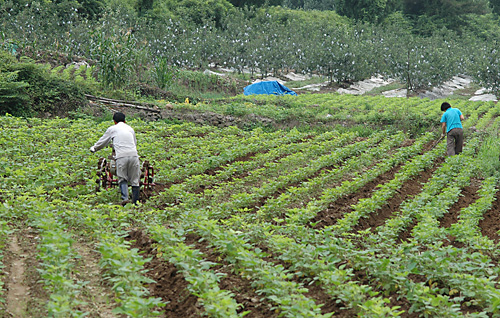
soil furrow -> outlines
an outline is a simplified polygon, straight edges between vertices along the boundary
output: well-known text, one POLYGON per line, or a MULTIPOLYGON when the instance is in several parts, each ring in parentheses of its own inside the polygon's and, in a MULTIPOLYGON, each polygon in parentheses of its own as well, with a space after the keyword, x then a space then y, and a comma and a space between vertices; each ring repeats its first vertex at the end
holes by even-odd
POLYGON ((379 184, 383 184, 393 179, 400 167, 400 165, 393 168, 389 171, 379 176, 375 179, 369 182, 360 189, 353 193, 351 193, 332 202, 330 204, 328 208, 318 213, 311 221, 312 224, 316 224, 313 228, 319 229, 336 224, 338 220, 348 213, 352 211, 352 206, 356 204, 361 199, 370 197, 379 184))
POLYGON ((499 215, 500 207, 500 191, 498 191, 492 206, 490 210, 489 210, 483 215, 483 219, 479 221, 479 226, 481 230, 482 235, 487 237, 492 240, 497 244, 500 242, 500 236, 498 233, 500 230, 500 213, 499 215))
POLYGON ((255 318, 262 318, 266 317, 273 318, 280 316, 277 312, 272 309, 273 305, 264 299, 262 295, 257 294, 250 281, 242 278, 231 270, 232 266, 223 260, 224 256, 217 252, 209 246, 207 242, 202 240, 199 236, 190 234, 186 238, 186 244, 190 245, 194 245, 194 248, 200 250, 205 256, 205 260, 218 264, 211 268, 216 272, 225 274, 219 283, 220 288, 223 289, 228 290, 234 293, 234 299, 244 307, 239 311, 251 311, 244 317, 255 318))
POLYGON ((472 204, 479 199, 478 191, 480 187, 477 180, 472 180, 471 185, 464 188, 461 192, 459 199, 440 220, 440 226, 447 228, 451 226, 452 224, 457 223, 460 215, 460 210, 472 204))
POLYGON ((151 257, 150 261, 145 263, 144 267, 147 271, 146 276, 154 280, 156 282, 149 285, 149 288, 151 297, 160 297, 166 306, 161 309, 165 318, 188 318, 201 317, 203 314, 203 309, 199 303, 197 297, 189 292, 187 288, 188 283, 180 272, 176 268, 173 264, 169 263, 158 257, 153 244, 156 242, 147 237, 141 230, 134 230, 129 233, 128 239, 132 241, 132 248, 136 248, 140 250, 145 258, 151 257))
MULTIPOLYGON (((229 271, 231 267, 227 262, 221 261, 222 256, 212 248, 209 247, 205 241, 200 241, 201 237, 190 235, 186 241, 194 244, 195 248, 203 252, 207 260, 214 262, 219 263, 214 269, 227 275, 222 279, 220 284, 221 288, 239 292, 235 295, 235 299, 240 303, 244 305, 244 310, 248 310, 252 311, 245 317, 259 318, 267 317, 271 318, 279 316, 278 312, 272 310, 272 305, 260 295, 257 294, 252 286, 250 281, 243 279, 229 271)), ((303 284, 308 290, 304 295, 317 303, 322 305, 322 314, 333 313, 332 317, 345 318, 355 316, 355 312, 351 309, 345 308, 345 304, 338 299, 334 298, 326 293, 321 284, 315 283, 311 284, 312 277, 295 277, 293 281, 303 284)), ((283 266, 286 270, 290 269, 290 265, 278 259, 270 257, 265 257, 263 261, 283 266)), ((266 253, 270 253, 267 247, 261 245, 257 247, 266 253)))
POLYGON ((423 184, 424 184, 429 180, 436 169, 438 168, 439 164, 436 164, 435 166, 420 173, 416 178, 406 181, 396 193, 393 197, 388 200, 387 203, 374 213, 370 213, 369 218, 361 218, 358 223, 353 229, 354 232, 361 231, 371 228, 372 230, 384 224, 387 219, 391 218, 403 202, 414 197, 421 192, 423 184))

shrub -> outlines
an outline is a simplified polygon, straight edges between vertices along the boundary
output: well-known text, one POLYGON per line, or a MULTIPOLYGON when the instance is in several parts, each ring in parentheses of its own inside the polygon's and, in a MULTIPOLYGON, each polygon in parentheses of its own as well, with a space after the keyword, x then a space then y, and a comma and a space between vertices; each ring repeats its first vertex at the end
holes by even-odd
POLYGON ((0 115, 4 115, 7 113, 14 115, 23 115, 18 111, 22 111, 28 103, 29 97, 26 92, 25 88, 30 85, 26 83, 17 81, 18 76, 18 72, 2 72, 0 69, 0 115))
POLYGON ((165 58, 161 57, 156 60, 152 73, 152 76, 155 81, 157 86, 162 89, 167 89, 172 83, 175 79, 179 71, 175 66, 169 65, 168 60, 165 58))
POLYGON ((18 72, 7 71, 13 63, 16 63, 16 59, 12 55, 5 51, 0 50, 0 115, 3 115, 7 113, 14 115, 22 115, 23 110, 28 106, 29 97, 26 90, 29 85, 25 82, 19 80, 18 72))
POLYGON ((1 113, 10 113, 17 116, 30 116, 45 113, 50 113, 51 115, 64 116, 70 111, 74 111, 78 109, 87 102, 83 93, 77 85, 70 81, 64 80, 53 74, 49 70, 46 66, 34 63, 32 60, 24 59, 19 62, 16 60, 1 65, 0 72, 0 101, 7 101, 6 106, 1 108, 1 113))

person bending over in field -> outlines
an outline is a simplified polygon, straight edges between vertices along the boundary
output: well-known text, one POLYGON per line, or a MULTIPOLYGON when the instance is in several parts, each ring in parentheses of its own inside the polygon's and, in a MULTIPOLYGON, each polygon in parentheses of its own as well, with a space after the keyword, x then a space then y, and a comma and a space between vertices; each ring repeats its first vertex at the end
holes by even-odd
POLYGON ((113 115, 114 125, 108 128, 104 134, 89 150, 93 153, 105 147, 112 142, 113 148, 115 153, 116 167, 116 173, 118 178, 118 182, 121 194, 122 206, 129 202, 128 183, 132 185, 132 203, 136 204, 139 198, 140 188, 140 178, 141 172, 139 158, 137 150, 137 143, 134 129, 125 123, 125 114, 118 112, 113 115))
POLYGON ((448 156, 452 156, 461 153, 463 148, 463 129, 461 121, 464 120, 464 117, 459 109, 450 107, 452 106, 447 102, 443 102, 441 105, 441 111, 445 111, 441 118, 442 128, 442 133, 441 137, 447 136, 447 152, 448 156))

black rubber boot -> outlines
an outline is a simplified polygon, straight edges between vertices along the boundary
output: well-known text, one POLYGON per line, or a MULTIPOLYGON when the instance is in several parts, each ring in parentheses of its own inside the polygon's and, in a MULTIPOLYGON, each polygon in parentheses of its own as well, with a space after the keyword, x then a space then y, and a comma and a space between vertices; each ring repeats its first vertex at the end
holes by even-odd
POLYGON ((140 186, 132 186, 132 203, 136 206, 139 199, 140 191, 140 186))

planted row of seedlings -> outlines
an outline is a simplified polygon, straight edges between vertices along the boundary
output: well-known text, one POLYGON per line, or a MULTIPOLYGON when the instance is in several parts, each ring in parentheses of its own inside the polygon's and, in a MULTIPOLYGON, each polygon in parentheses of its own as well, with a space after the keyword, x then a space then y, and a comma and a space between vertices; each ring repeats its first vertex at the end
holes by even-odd
MULTIPOLYGON (((305 165, 303 164, 318 156, 326 156, 331 149, 340 148, 355 140, 356 134, 348 134, 337 136, 332 134, 330 140, 305 143, 299 145, 285 146, 279 147, 293 151, 289 153, 283 153, 282 150, 277 150, 278 153, 272 151, 274 160, 263 162, 259 160, 264 165, 253 165, 250 170, 245 171, 241 174, 235 176, 231 165, 227 169, 223 168, 218 175, 224 175, 230 177, 225 180, 217 179, 225 182, 214 187, 210 187, 203 191, 202 195, 195 193, 179 193, 180 197, 176 199, 182 203, 171 208, 167 208, 165 212, 170 212, 170 210, 178 211, 183 208, 189 209, 199 206, 214 204, 212 202, 231 202, 230 196, 234 193, 242 193, 246 190, 254 188, 258 186, 258 182, 264 182, 269 178, 278 177, 293 171, 296 167, 305 165)), ((377 140, 380 140, 382 135, 380 134, 377 140)), ((167 198, 174 198, 171 194, 167 198)), ((238 200, 233 197, 233 201, 238 200)), ((255 156, 259 159, 261 156, 255 156)), ((160 197, 164 196, 160 193, 160 197)))
MULTIPOLYGON (((316 175, 306 180, 291 186, 277 196, 268 198, 264 204, 257 209, 255 215, 249 215, 249 217, 254 217, 272 219, 287 213, 290 218, 293 210, 303 206, 313 198, 318 196, 327 188, 332 188, 338 185, 346 179, 354 177, 361 171, 365 171, 378 162, 391 157, 400 151, 406 151, 408 147, 403 147, 396 150, 393 148, 402 146, 404 135, 399 135, 392 138, 384 140, 375 147, 368 148, 358 156, 353 156, 344 161, 340 164, 323 169, 316 175)), ((413 152, 412 148, 409 152, 413 152)))
MULTIPOLYGON (((259 115, 277 119, 295 116, 325 123, 357 124, 361 123, 381 128, 385 125, 393 125, 401 129, 409 129, 413 131, 420 131, 422 127, 433 127, 442 114, 440 107, 442 100, 424 100, 416 98, 402 99, 396 98, 388 99, 383 96, 357 96, 326 94, 304 94, 296 98, 286 99, 274 96, 258 96, 244 97, 241 104, 242 112, 252 111, 259 115), (282 107, 283 103, 287 107, 282 107)), ((493 102, 475 102, 456 100, 451 102, 452 106, 461 109, 466 115, 480 108, 484 111, 495 107, 493 102)))
POLYGON ((460 211, 460 217, 458 221, 450 226, 447 230, 449 234, 456 238, 456 240, 474 248, 480 250, 485 250, 496 254, 496 243, 487 237, 483 236, 479 227, 479 223, 484 213, 491 208, 498 192, 498 181, 496 177, 489 177, 481 182, 481 186, 478 192, 479 199, 470 205, 460 211))
POLYGON ((91 240, 91 246, 101 254, 99 262, 102 272, 101 281, 113 291, 116 303, 113 310, 114 314, 123 314, 129 317, 155 317, 160 314, 156 309, 163 305, 160 299, 149 297, 149 292, 145 285, 153 281, 144 276, 145 270, 143 266, 148 260, 139 255, 138 250, 130 249, 130 243, 123 238, 123 230, 118 222, 125 219, 124 214, 116 218, 112 218, 103 210, 99 208, 93 209, 86 204, 63 201, 59 198, 54 198, 50 200, 46 197, 34 198, 24 197, 23 200, 30 199, 23 204, 27 209, 22 216, 14 210, 23 202, 9 201, 1 207, 3 213, 13 215, 17 218, 26 218, 29 225, 38 232, 39 240, 37 246, 38 253, 37 257, 40 261, 38 270, 41 279, 49 295, 49 300, 47 304, 47 312, 50 317, 82 317, 88 315, 80 309, 88 305, 82 295, 82 291, 88 282, 80 280, 75 270, 81 258, 74 246, 77 237, 88 235, 91 240))
MULTIPOLYGON (((49 298, 46 304, 46 313, 52 317, 77 317, 89 315, 83 308, 89 305, 84 299, 82 290, 89 282, 80 280, 76 268, 81 259, 73 245, 75 241, 74 236, 79 237, 85 227, 77 227, 77 233, 71 234, 71 226, 76 225, 67 220, 85 220, 93 225, 87 232, 101 235, 97 249, 101 250, 102 281, 108 281, 109 289, 114 291, 117 301, 115 314, 121 313, 131 317, 145 317, 154 316, 152 308, 160 304, 158 300, 145 297, 148 293, 143 285, 149 281, 144 278, 141 282, 141 266, 145 261, 135 252, 131 250, 118 232, 112 235, 113 231, 105 231, 100 228, 104 211, 99 211, 98 216, 90 214, 91 208, 86 204, 67 205, 88 195, 89 187, 93 182, 93 178, 89 178, 89 169, 95 166, 87 148, 77 148, 67 140, 71 140, 78 144, 85 144, 87 136, 84 132, 90 130, 87 122, 79 122, 71 124, 62 120, 45 121, 34 119, 28 123, 21 119, 5 117, 1 120, 8 122, 9 129, 2 130, 2 143, 8 146, 15 139, 19 147, 6 147, 1 159, 13 163, 3 169, 2 174, 2 215, 9 216, 8 222, 15 224, 26 221, 38 233, 37 256, 39 263, 38 271, 49 298), (79 218, 76 211, 86 215, 79 218), (86 183, 81 182, 84 174, 86 183)), ((112 223, 107 230, 114 228, 116 224, 112 223)))
MULTIPOLYGON (((440 179, 448 177, 465 180, 470 177, 472 169, 459 171, 462 167, 463 161, 459 163, 452 163, 455 167, 451 169, 445 165, 447 171, 441 171, 425 185, 422 193, 412 201, 402 205, 398 216, 387 221, 385 225, 378 230, 376 234, 365 241, 372 242, 374 252, 380 259, 375 262, 373 257, 363 259, 366 265, 373 266, 371 270, 372 274, 385 281, 391 278, 398 283, 392 286, 400 288, 402 282, 406 285, 407 292, 412 291, 417 286, 423 290, 428 290, 430 294, 435 293, 433 297, 422 298, 422 296, 414 293, 408 294, 409 299, 412 303, 412 310, 422 312, 427 315, 438 314, 452 316, 461 316, 460 309, 462 300, 461 295, 465 294, 476 297, 471 299, 472 303, 476 302, 481 303, 482 295, 469 292, 470 284, 463 284, 454 292, 448 287, 433 285, 432 281, 447 282, 447 286, 454 285, 439 271, 426 271, 422 264, 430 265, 435 261, 425 262, 420 258, 428 256, 433 259, 432 255, 421 252, 422 243, 413 239, 408 242, 399 242, 397 234, 410 225, 414 219, 433 211, 443 211, 456 200, 459 192, 455 186, 446 188, 446 183, 440 179), (434 274, 430 275, 416 276, 420 279, 417 283, 407 279, 411 274, 420 275, 420 273, 434 274), (388 259, 398 259, 394 264, 385 262, 388 259), (435 299, 435 306, 428 305, 433 303, 432 299, 435 299), (381 272, 381 266, 387 270, 381 272)), ((420 238, 425 237, 426 233, 414 227, 412 233, 420 238)), ((485 312, 496 312, 497 308, 486 305, 485 312)), ((446 253, 441 244, 437 243, 440 253, 446 253)), ((448 261, 459 263, 464 260, 452 258, 448 261)), ((452 277, 454 268, 448 267, 447 271, 452 277)), ((479 309, 478 317, 487 315, 479 309)), ((435 242, 443 242, 438 238, 434 238, 435 242)), ((475 265, 469 268, 474 272, 475 265)), ((362 257, 358 262, 363 263, 362 257)), ((467 276, 463 273, 458 275, 467 276)))
MULTIPOLYGON (((397 307, 392 308, 384 304, 389 301, 385 298, 382 302, 380 299, 377 307, 375 299, 376 292, 372 290, 371 295, 370 294, 371 287, 364 286, 365 289, 354 289, 358 293, 355 293, 349 297, 348 294, 353 291, 353 285, 356 286, 355 282, 349 281, 349 275, 339 269, 336 269, 337 273, 330 273, 322 275, 316 271, 319 269, 324 267, 318 266, 317 257, 310 257, 311 261, 307 266, 308 261, 300 260, 296 259, 291 263, 291 267, 297 268, 297 266, 302 266, 301 270, 310 272, 311 270, 315 270, 323 279, 323 285, 329 287, 331 295, 336 295, 340 294, 339 290, 343 291, 344 295, 339 295, 340 298, 344 300, 351 299, 350 303, 351 307, 360 308, 363 315, 374 315, 377 311, 380 316, 386 316, 395 315, 399 312, 397 307), (355 300, 359 301, 365 298, 359 296, 363 294, 372 296, 370 300, 365 304, 356 303, 355 300), (341 282, 347 281, 351 288, 343 287, 341 282), (380 310, 380 308, 386 308, 386 310, 380 310), (331 286, 336 286, 336 288, 332 288, 331 286), (327 280, 331 278, 331 282, 327 280)), ((299 251, 297 256, 310 254, 310 253, 304 254, 308 249, 311 253, 312 247, 305 246, 302 249, 292 248, 292 250, 299 251)), ((285 231, 290 228, 293 228, 293 219, 287 220, 286 219, 287 225, 285 231)), ((415 148, 407 147, 411 149, 411 154, 415 154, 415 150, 423 146, 416 143, 415 148)), ((291 261, 289 252, 284 259, 288 261, 291 261)), ((280 251, 287 251, 289 247, 283 247, 280 251)), ((371 171, 367 171, 366 175, 372 175, 371 171)), ((345 187, 346 191, 346 195, 349 191, 349 187, 345 187)), ((302 232, 299 232, 297 236, 302 237, 302 232)), ((331 266, 326 265, 326 268, 331 268, 331 266)), ((277 227, 272 231, 278 231, 277 227)), ((429 162, 428 160, 424 160, 422 161, 429 162)), ((342 198, 342 194, 338 196, 342 198)), ((321 259, 320 263, 324 261, 321 259)))
MULTIPOLYGON (((167 230, 169 229, 165 229, 162 227, 158 227, 151 230, 149 231, 153 231, 154 235, 159 241, 166 242, 157 248, 163 253, 163 251, 168 252, 168 254, 166 252, 165 255, 169 255, 171 256, 168 256, 170 260, 177 264, 179 263, 179 260, 176 260, 175 257, 179 251, 185 251, 187 247, 182 247, 182 248, 178 245, 181 240, 181 238, 172 239, 172 231, 167 230), (178 244, 173 247, 171 247, 175 241, 176 244, 178 244), (174 254, 172 257, 172 253, 174 254)), ((290 311, 289 316, 295 316, 297 313, 292 309, 288 308, 287 311, 290 311)), ((198 255, 198 252, 191 250, 187 249, 188 253, 192 255, 198 255)), ((193 266, 194 266, 202 264, 202 266, 206 264, 206 262, 199 262, 195 261, 194 263, 193 261, 193 266)), ((211 306, 208 306, 208 308, 220 311, 220 306, 215 307, 211 306)), ((235 306, 231 307, 229 311, 234 313, 234 307, 235 306)), ((186 265, 181 265, 181 267, 185 272, 186 265)), ((196 295, 200 295, 201 291, 197 291, 196 295)), ((269 280, 270 282, 274 280, 275 279, 271 277, 269 280)), ((189 276, 187 275, 191 273, 185 273, 185 276, 189 276)), ((320 168, 316 167, 315 167, 316 170, 320 168)), ((273 299, 275 296, 271 295, 273 299)), ((210 276, 215 277, 213 274, 210 276)), ((188 278, 189 282, 190 281, 192 280, 188 278)), ((300 162, 296 160, 295 160, 295 162, 300 162)), ((302 306, 298 306, 299 309, 302 306)), ((273 265, 267 265, 270 266, 275 266, 273 265)), ((151 222, 147 222, 148 224, 151 222)), ((207 306, 205 306, 206 310, 207 306)), ((320 162, 322 161, 317 160, 320 162)), ((254 181, 251 182, 254 183, 254 181)), ((381 137, 376 137, 379 138, 381 137)))
MULTIPOLYGON (((204 230, 205 236, 209 234, 207 233, 216 233, 215 229, 212 227, 211 226, 209 231, 204 230)), ((358 297, 366 291, 366 289, 361 288, 359 289, 358 290, 358 297)), ((385 302, 381 302, 379 305, 379 308, 383 308, 383 304, 385 304, 385 302)), ((243 255, 244 253, 241 249, 238 253, 239 255, 243 255)), ((200 212, 195 214, 199 216, 202 212, 203 211, 198 211, 200 212)), ((187 222, 187 224, 195 224, 195 222, 187 222)), ((297 313, 293 313, 289 315, 292 316, 296 314, 297 313)), ((353 281, 348 284, 353 285, 353 281)), ((250 252, 251 255, 256 256, 252 254, 254 253, 252 252, 250 252)), ((370 303, 373 303, 373 300, 370 300, 370 303)), ((232 245, 234 242, 231 243, 231 244, 232 245)), ((226 230, 222 231, 225 232, 225 231, 226 230)), ((352 306, 355 307, 357 306, 352 306)))
MULTIPOLYGON (((383 241, 381 237, 377 237, 376 239, 373 239, 373 244, 381 244, 383 241)), ((321 235, 319 241, 322 239, 328 240, 329 237, 331 241, 331 233, 327 233, 328 236, 322 237, 321 235)), ((380 267, 373 271, 376 273, 381 273, 385 271, 380 271, 380 267)), ((450 194, 449 192, 445 192, 445 195, 442 197, 439 198, 442 199, 450 194)), ((370 259, 372 258, 372 256, 368 256, 366 262, 367 262, 371 261, 373 263, 370 259)), ((470 174, 470 171, 474 171, 473 170, 469 169, 464 173, 466 174, 470 174)), ((314 234, 310 235, 316 239, 317 234, 315 232, 314 234)), ((304 237, 303 232, 300 232, 301 236, 302 241, 304 237)), ((443 311, 440 313, 446 313, 446 308, 442 308, 443 311)), ((478 316, 482 316, 486 313, 478 313, 477 317, 478 316)), ((344 252, 346 251, 342 249, 341 249, 337 249, 344 252)), ((453 307, 450 303, 446 303, 452 307, 453 307)), ((488 308, 494 311, 495 309, 493 308, 488 308)), ((287 227, 286 230, 287 230, 292 227, 287 227)), ((429 313, 432 311, 426 311, 425 312, 429 313)), ((324 251, 324 247, 322 247, 322 251, 324 251)), ((364 253, 367 251, 363 251, 360 253, 364 253)), ((382 260, 381 264, 383 265, 384 263, 382 260)), ((418 252, 414 255, 418 255, 419 253, 418 252)), ((481 286, 480 283, 479 285, 475 285, 477 286, 481 286)), ((416 302, 417 306, 416 307, 418 306, 418 302, 416 302)), ((414 311, 417 308, 413 308, 414 311)), ((345 243, 344 239, 342 242, 345 243)), ((345 254, 348 255, 352 255, 350 254, 345 254)), ((387 263, 384 265, 387 266, 387 263)), ((456 305, 455 308, 456 310, 456 305)))
POLYGON ((258 133, 254 132, 253 134, 246 133, 245 136, 231 135, 232 139, 225 136, 220 136, 216 139, 204 138, 197 144, 188 143, 183 148, 171 147, 167 144, 167 151, 173 153, 170 155, 160 154, 164 159, 157 162, 158 169, 164 172, 158 179, 159 182, 178 182, 192 175, 196 175, 210 169, 215 169, 240 157, 272 148, 282 144, 290 142, 289 138, 292 140, 299 140, 306 135, 297 133, 284 139, 282 133, 258 133))
POLYGON ((11 217, 10 222, 17 219, 26 219, 26 223, 38 231, 39 237, 37 244, 37 257, 39 260, 39 265, 38 272, 45 288, 50 296, 46 309, 49 316, 54 317, 81 317, 85 315, 77 308, 84 304, 79 297, 84 282, 74 278, 74 270, 78 255, 72 246, 74 240, 68 232, 66 226, 53 216, 51 209, 51 204, 42 197, 37 198, 26 196, 19 198, 23 205, 27 210, 18 211, 14 201, 5 202, 0 208, 2 215, 11 217))
MULTIPOLYGON (((400 148, 393 156, 379 163, 369 170, 359 174, 350 180, 347 180, 337 187, 329 189, 325 189, 317 199, 310 201, 307 205, 300 209, 294 209, 286 212, 298 222, 302 224, 307 224, 316 218, 320 212, 326 210, 331 203, 348 194, 357 192, 361 188, 369 182, 374 180, 379 176, 387 172, 394 167, 404 162, 417 155, 423 149, 424 145, 430 141, 431 136, 427 135, 409 147, 400 148)), ((428 164, 432 164, 432 160, 439 153, 437 149, 435 152, 431 152, 432 156, 426 153, 422 159, 418 159, 416 164, 411 165, 411 167, 416 167, 428 164)))
MULTIPOLYGON (((61 188, 66 184, 89 178, 95 157, 89 156, 87 148, 76 149, 69 140, 81 145, 91 145, 99 135, 88 122, 33 121, 27 133, 25 121, 3 117, 1 144, 6 146, 0 157, 8 166, 1 171, 6 182, 1 188, 0 199, 10 214, 24 205, 15 196, 29 192, 28 200, 47 204, 32 222, 48 242, 61 240, 61 245, 41 250, 72 255, 72 259, 78 259, 68 233, 68 225, 91 236, 101 254, 104 279, 111 283, 118 299, 116 312, 131 316, 155 315, 161 300, 149 296, 145 286, 152 282, 145 277, 144 264, 150 260, 142 258, 122 237, 132 222, 136 222, 156 240, 159 253, 183 272, 192 293, 198 296, 206 314, 217 317, 244 316, 245 309, 232 292, 218 287, 222 275, 202 253, 185 242, 186 235, 194 233, 207 242, 236 273, 250 282, 266 301, 273 305, 276 314, 291 317, 323 317, 341 314, 327 310, 307 294, 316 283, 329 295, 357 314, 368 317, 401 316, 401 310, 391 297, 393 292, 412 302, 411 310, 425 315, 444 314, 460 315, 457 305, 467 306, 466 301, 480 307, 475 316, 495 311, 496 291, 493 286, 485 295, 478 295, 471 270, 479 272, 476 283, 491 286, 489 260, 466 252, 453 254, 454 259, 460 261, 472 260, 471 269, 455 269, 451 274, 446 271, 445 260, 436 265, 423 262, 417 268, 428 275, 436 270, 432 279, 456 288, 432 285, 427 277, 423 282, 412 281, 412 265, 400 260, 402 254, 416 263, 423 254, 419 246, 427 246, 429 259, 441 249, 427 242, 443 238, 443 232, 435 223, 453 201, 432 211, 430 203, 448 197, 456 198, 473 174, 473 169, 460 173, 455 168, 474 158, 474 153, 463 153, 461 161, 448 160, 437 171, 439 177, 457 178, 462 182, 440 194, 433 177, 416 200, 422 205, 402 204, 400 211, 383 226, 363 234, 352 232, 357 221, 374 213, 401 184, 414 176, 437 159, 444 144, 419 156, 432 137, 429 133, 405 145, 405 135, 383 132, 364 138, 351 134, 328 133, 324 134, 243 132, 233 128, 222 131, 190 125, 170 125, 154 124, 154 132, 147 136, 151 124, 136 121, 139 140, 147 141, 142 146, 158 167, 158 179, 173 184, 154 199, 136 210, 97 203, 108 201, 116 192, 90 194, 91 181, 77 186, 61 188), (345 193, 355 192, 370 180, 397 167, 399 171, 392 180, 382 185, 367 200, 362 200, 336 224, 318 229, 307 224, 320 212, 310 208, 325 198, 324 207, 346 194, 334 192, 343 187, 345 193), (399 234, 416 220, 422 221, 413 227, 413 240, 398 249, 398 236, 381 237, 387 224, 400 225, 399 234), (431 220, 431 236, 425 237, 424 220, 431 220), (360 281, 355 277, 360 272, 366 273, 367 280, 360 281), (12 140, 31 145, 18 148, 12 140), (411 214, 406 208, 422 212, 411 214), (479 260, 487 265, 480 269, 479 260), (363 172, 354 173, 364 165, 363 172), (460 300, 457 294, 470 300, 460 300)), ((483 105, 484 110, 470 112, 469 124, 491 122, 496 118, 489 105, 483 105)), ((81 282, 73 280, 76 295, 81 282)), ((80 315, 75 295, 74 312, 80 315)), ((473 149, 475 141, 469 140, 467 147, 473 149)), ((52 264, 49 256, 42 264, 52 264)), ((491 194, 485 193, 480 197, 491 198, 491 194)))
MULTIPOLYGON (((180 183, 173 184, 159 194, 152 205, 161 202, 161 204, 168 204, 181 201, 184 195, 188 195, 201 189, 210 187, 221 182, 233 179, 234 177, 262 167, 268 162, 276 160, 291 153, 300 151, 304 147, 308 146, 301 141, 305 136, 300 134, 297 138, 293 137, 290 143, 285 143, 279 140, 275 143, 271 141, 266 142, 268 149, 260 151, 256 153, 250 152, 246 153, 241 157, 251 157, 253 160, 238 160, 238 158, 221 167, 217 167, 213 174, 195 174, 186 178, 180 183)), ((210 171, 210 167, 205 167, 206 171, 210 171)))

